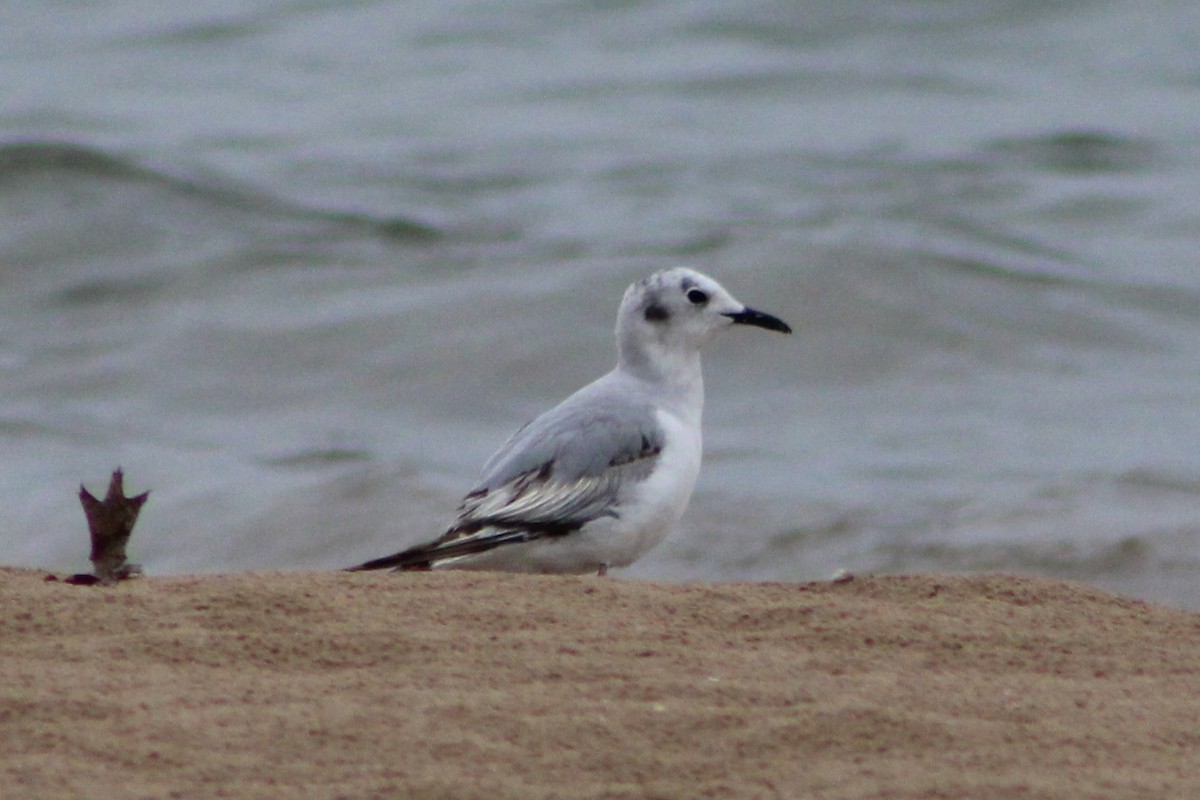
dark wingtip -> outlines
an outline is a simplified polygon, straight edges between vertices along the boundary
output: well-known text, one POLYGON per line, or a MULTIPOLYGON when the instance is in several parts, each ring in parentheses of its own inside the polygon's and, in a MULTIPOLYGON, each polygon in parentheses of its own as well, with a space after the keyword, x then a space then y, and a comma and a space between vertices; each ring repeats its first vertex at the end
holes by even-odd
POLYGON ((354 566, 348 567, 343 570, 348 572, 377 570, 395 566, 398 562, 398 554, 371 560, 354 566))
POLYGON ((426 570, 430 568, 431 562, 426 553, 424 548, 413 548, 395 554, 371 560, 355 566, 344 568, 345 572, 368 571, 387 569, 410 570, 426 570))
POLYGON ((400 563, 395 556, 390 556, 379 558, 350 567, 344 568, 344 571, 351 572, 380 570, 398 566, 400 563))

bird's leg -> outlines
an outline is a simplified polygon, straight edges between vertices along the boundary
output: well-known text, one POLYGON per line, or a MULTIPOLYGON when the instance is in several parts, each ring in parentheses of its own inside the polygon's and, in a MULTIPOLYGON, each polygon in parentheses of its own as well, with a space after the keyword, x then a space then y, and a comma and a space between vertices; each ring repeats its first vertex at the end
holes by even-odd
POLYGON ((599 577, 603 577, 607 575, 608 567, 608 563, 603 563, 599 565, 597 576, 599 577))

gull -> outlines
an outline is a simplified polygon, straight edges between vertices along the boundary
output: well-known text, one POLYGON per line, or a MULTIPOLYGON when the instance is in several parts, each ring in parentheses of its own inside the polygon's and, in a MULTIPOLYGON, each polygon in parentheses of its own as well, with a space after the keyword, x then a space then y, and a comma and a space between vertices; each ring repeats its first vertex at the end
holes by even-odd
POLYGON ((701 420, 704 397, 700 352, 717 332, 738 324, 791 334, 791 328, 779 318, 743 305, 710 276, 681 267, 658 272, 629 286, 619 307, 616 329, 618 360, 615 368, 520 428, 484 465, 479 483, 463 499, 448 530, 435 540, 349 568, 353 571, 391 568, 399 571, 450 568, 540 573, 607 573, 609 568, 629 566, 675 530, 690 499, 701 464, 701 420))

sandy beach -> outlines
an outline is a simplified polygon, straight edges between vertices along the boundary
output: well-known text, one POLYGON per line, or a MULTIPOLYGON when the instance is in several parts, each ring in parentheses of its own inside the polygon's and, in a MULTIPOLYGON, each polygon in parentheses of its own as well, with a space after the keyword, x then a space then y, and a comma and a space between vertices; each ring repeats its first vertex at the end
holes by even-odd
POLYGON ((461 573, 418 574, 260 573, 137 579, 108 588, 69 585, 32 570, 0 569, 0 796, 18 798, 373 798, 660 798, 1199 797, 1200 776, 1200 615, 1120 598, 1082 585, 1004 576, 859 577, 842 583, 677 585, 609 578, 539 577, 461 573))

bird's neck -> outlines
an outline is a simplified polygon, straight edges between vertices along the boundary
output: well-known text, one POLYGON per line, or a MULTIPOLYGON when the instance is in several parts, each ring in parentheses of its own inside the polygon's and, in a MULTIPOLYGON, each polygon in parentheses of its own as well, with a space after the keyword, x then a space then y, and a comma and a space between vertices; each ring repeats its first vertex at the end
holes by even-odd
POLYGON ((619 366, 623 371, 659 388, 667 390, 665 394, 677 406, 680 413, 693 408, 698 416, 703 405, 704 392, 700 353, 698 349, 663 348, 654 343, 644 344, 639 347, 621 347, 619 355, 619 366))

